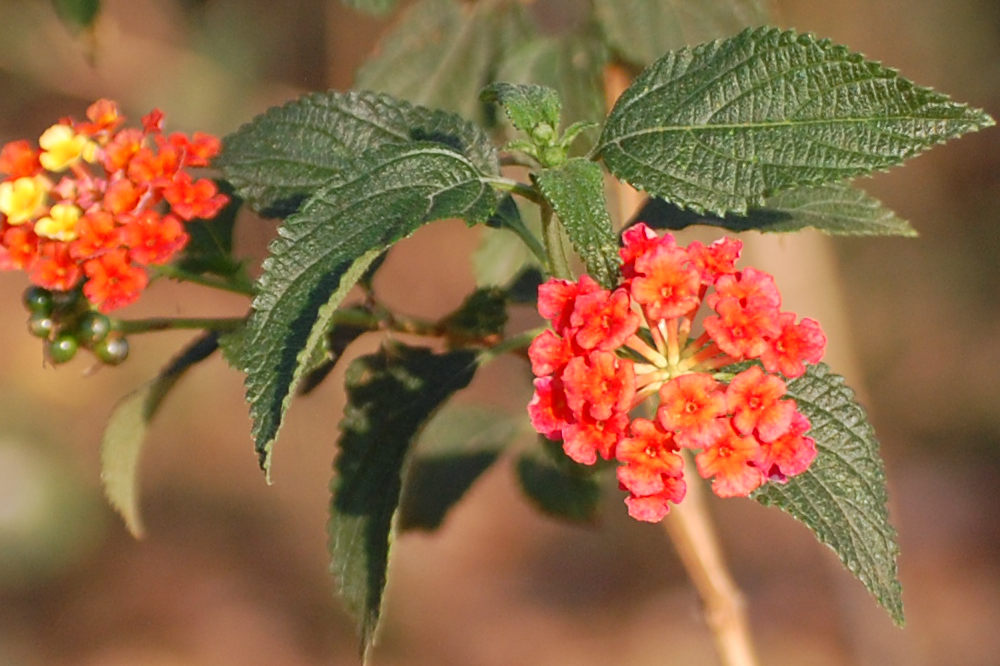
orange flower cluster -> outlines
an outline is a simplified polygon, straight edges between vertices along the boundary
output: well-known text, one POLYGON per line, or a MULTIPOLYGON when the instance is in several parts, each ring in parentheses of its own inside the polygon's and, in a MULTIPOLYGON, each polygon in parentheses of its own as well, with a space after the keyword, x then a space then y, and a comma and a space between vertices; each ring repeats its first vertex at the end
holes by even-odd
POLYGON ((697 242, 681 248, 670 234, 660 237, 641 222, 623 233, 622 261, 623 285, 607 291, 586 275, 576 282, 552 279, 539 287, 538 310, 554 326, 537 337, 529 348, 536 389, 528 409, 534 429, 553 440, 562 440, 565 453, 576 462, 593 465, 599 457, 618 461, 617 475, 631 516, 642 521, 658 522, 686 493, 680 449, 700 450, 694 459, 700 476, 712 479, 713 490, 720 496, 744 496, 769 480, 782 481, 805 470, 816 456, 815 442, 806 436, 811 424, 786 395, 785 379, 803 375, 806 363, 819 362, 827 340, 816 321, 780 311, 780 296, 771 275, 751 268, 735 269, 743 245, 736 239, 721 239, 707 247, 697 242), (654 394, 660 400, 654 419, 631 418, 630 411, 654 394), (693 322, 703 302, 714 312, 703 319, 704 334, 692 336, 693 322), (734 375, 726 366, 749 360, 758 362, 734 375))
POLYGON ((163 135, 163 113, 155 109, 142 119, 143 128, 120 128, 124 121, 115 102, 102 99, 88 107, 85 122, 64 118, 41 134, 36 147, 24 139, 5 144, 0 153, 0 269, 25 270, 34 284, 55 291, 70 291, 80 286, 88 301, 105 313, 135 301, 149 282, 146 266, 167 263, 188 241, 184 222, 215 216, 229 200, 210 179, 193 180, 187 167, 205 167, 221 148, 220 139, 204 133, 163 135))

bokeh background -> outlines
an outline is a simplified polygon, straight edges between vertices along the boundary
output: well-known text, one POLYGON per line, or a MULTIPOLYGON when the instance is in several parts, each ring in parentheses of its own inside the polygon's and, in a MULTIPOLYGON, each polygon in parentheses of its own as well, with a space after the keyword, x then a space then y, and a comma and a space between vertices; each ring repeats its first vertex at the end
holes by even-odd
MULTIPOLYGON (((327 565, 324 523, 337 422, 343 406, 337 377, 293 406, 275 456, 272 487, 265 484, 252 452, 241 378, 217 358, 195 367, 168 400, 153 427, 142 468, 147 538, 135 542, 101 499, 98 449, 103 423, 116 400, 152 376, 191 334, 163 333, 133 337, 131 359, 119 369, 94 371, 83 358, 57 369, 43 366, 40 345, 24 331, 23 274, 0 274, 0 614, 0 665, 162 666, 357 664, 355 629, 334 598, 327 565)), ((746 594, 762 664, 995 665, 1000 649, 1000 416, 997 375, 1000 370, 1000 232, 1000 132, 988 129, 934 150, 863 185, 921 231, 918 239, 827 239, 808 233, 788 238, 748 238, 754 254, 777 275, 789 308, 830 321, 831 363, 857 388, 880 435, 889 479, 892 518, 899 532, 907 628, 897 630, 827 549, 791 519, 743 499, 711 504, 734 575, 746 594)), ((397 541, 376 665, 588 665, 711 664, 716 660, 694 593, 662 529, 628 522, 619 496, 611 492, 598 527, 558 525, 535 511, 519 496, 509 463, 489 471, 436 534, 406 534, 397 541)), ((346 87, 388 22, 363 16, 332 0, 106 0, 94 32, 74 35, 43 0, 0 0, 0 142, 37 135, 61 115, 78 115, 98 96, 115 97, 134 120, 155 105, 166 111, 169 128, 227 133, 266 108, 309 90, 346 87)), ((899 69, 907 77, 1000 116, 1000 5, 994 0, 781 1, 774 5, 781 25, 821 34, 899 69)), ((447 221, 426 228, 394 250, 376 286, 386 301, 429 317, 458 305, 473 283, 468 259, 478 232, 447 221)), ((163 282, 123 314, 133 317, 240 315, 246 299, 163 282)), ((522 368, 501 362, 476 379, 475 397, 516 409, 527 397, 522 368)), ((259 261, 276 226, 249 215, 238 223, 238 251, 259 261)), ((569 0, 538 0, 533 8, 554 20, 575 7, 569 0)))

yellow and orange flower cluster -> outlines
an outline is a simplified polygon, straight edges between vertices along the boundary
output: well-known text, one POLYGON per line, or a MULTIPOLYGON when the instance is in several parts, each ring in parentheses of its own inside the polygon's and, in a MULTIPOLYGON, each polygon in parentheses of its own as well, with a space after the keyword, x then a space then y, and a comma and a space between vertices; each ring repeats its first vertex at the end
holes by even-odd
POLYGON ((229 200, 209 178, 194 180, 187 169, 207 166, 222 146, 217 137, 197 132, 190 136, 181 133, 163 134, 163 113, 155 109, 142 119, 142 128, 120 128, 124 121, 116 103, 102 98, 87 109, 85 122, 64 118, 41 133, 36 147, 24 139, 5 144, 0 153, 0 269, 25 270, 34 284, 56 291, 70 291, 81 285, 86 298, 104 313, 134 302, 148 284, 147 266, 167 263, 187 244, 186 221, 214 217, 229 200))

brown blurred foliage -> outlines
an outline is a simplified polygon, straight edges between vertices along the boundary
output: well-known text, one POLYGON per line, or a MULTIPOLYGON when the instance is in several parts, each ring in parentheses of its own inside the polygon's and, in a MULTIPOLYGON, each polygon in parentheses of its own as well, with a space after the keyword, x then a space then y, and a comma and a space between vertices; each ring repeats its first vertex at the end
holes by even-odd
MULTIPOLYGON (((217 358, 196 367, 169 399, 153 428, 142 469, 148 538, 134 542, 100 498, 98 446, 104 421, 115 400, 150 377, 192 335, 175 332, 135 337, 131 359, 122 368, 92 372, 84 359, 55 370, 43 365, 38 342, 24 333, 19 299, 25 276, 3 273, 0 373, 0 665, 155 665, 356 664, 354 627, 334 600, 325 547, 327 488, 342 401, 337 374, 319 390, 296 403, 275 454, 274 486, 266 487, 252 452, 240 377, 217 358)), ((712 504, 735 576, 745 592, 764 664, 992 664, 1000 650, 1000 511, 993 493, 1000 479, 1000 327, 997 214, 1000 209, 1000 133, 991 129, 937 149, 864 185, 921 231, 920 239, 839 239, 828 245, 843 280, 832 291, 849 325, 836 345, 854 348, 860 375, 848 379, 859 387, 884 444, 895 525, 900 529, 902 578, 909 625, 898 631, 826 549, 786 516, 744 500, 712 504)), ((376 665, 492 665, 705 664, 716 659, 694 595, 662 530, 630 522, 613 491, 597 528, 568 527, 543 518, 519 499, 509 464, 500 464, 484 477, 437 534, 406 534, 397 543, 376 665)), ((118 99, 133 120, 156 105, 166 111, 168 128, 226 133, 270 106, 307 90, 345 87, 386 23, 360 15, 331 0, 106 0, 94 31, 74 35, 38 0, 0 0, 0 142, 37 135, 62 114, 80 116, 90 101, 103 96, 118 99)), ((780 24, 822 34, 901 70, 907 77, 1000 116, 1000 6, 993 0, 887 0, 883 2, 784 0, 777 5, 780 24)), ((472 284, 468 260, 477 235, 460 224, 440 223, 422 231, 395 249, 376 286, 387 301, 423 315, 442 314, 457 305, 472 284)), ((126 313, 130 316, 243 314, 247 301, 198 287, 161 283, 126 313)), ((515 363, 491 366, 473 386, 476 398, 517 408, 527 397, 522 369, 515 363)), ((275 224, 247 216, 239 225, 239 251, 260 258, 275 224)), ((798 240, 777 239, 769 256, 779 263, 794 257, 798 240)), ((801 292, 826 293, 806 280, 801 292)))

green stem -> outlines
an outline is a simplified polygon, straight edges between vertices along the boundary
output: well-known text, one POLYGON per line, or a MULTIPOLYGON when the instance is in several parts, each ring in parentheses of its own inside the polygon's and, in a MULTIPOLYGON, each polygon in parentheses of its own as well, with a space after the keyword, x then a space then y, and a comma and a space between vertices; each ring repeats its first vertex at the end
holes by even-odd
POLYGON ((165 277, 181 281, 189 282, 217 289, 250 296, 257 295, 254 287, 247 280, 235 278, 227 281, 209 278, 203 275, 187 271, 172 265, 149 267, 154 277, 165 277))
POLYGON ((552 207, 544 203, 541 207, 543 234, 548 261, 549 273, 556 278, 571 280, 572 274, 569 267, 569 263, 562 232, 561 225, 554 220, 552 207))
POLYGON ((180 318, 155 317, 146 319, 128 320, 120 320, 116 322, 116 329, 125 334, 133 334, 158 331, 186 329, 199 329, 226 332, 235 330, 245 323, 245 317, 222 318, 180 318))

